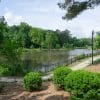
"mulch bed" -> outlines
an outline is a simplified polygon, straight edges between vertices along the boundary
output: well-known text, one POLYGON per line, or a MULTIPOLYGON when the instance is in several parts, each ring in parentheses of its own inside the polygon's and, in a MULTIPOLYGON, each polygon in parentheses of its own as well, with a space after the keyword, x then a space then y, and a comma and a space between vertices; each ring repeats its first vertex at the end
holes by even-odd
POLYGON ((67 97, 69 97, 69 93, 65 92, 66 91, 60 90, 58 91, 54 86, 52 83, 53 82, 43 82, 43 84, 42 88, 43 86, 42 90, 38 91, 30 92, 25 91, 22 86, 17 84, 18 83, 7 83, 5 88, 3 92, 1 93, 0 94, 0 100, 44 100, 43 97, 44 97, 50 94, 50 95, 55 94, 60 94, 65 95, 66 98, 63 100, 68 100, 67 97))
POLYGON ((98 65, 92 65, 86 68, 85 69, 89 71, 94 72, 100 73, 100 64, 96 64, 98 65))

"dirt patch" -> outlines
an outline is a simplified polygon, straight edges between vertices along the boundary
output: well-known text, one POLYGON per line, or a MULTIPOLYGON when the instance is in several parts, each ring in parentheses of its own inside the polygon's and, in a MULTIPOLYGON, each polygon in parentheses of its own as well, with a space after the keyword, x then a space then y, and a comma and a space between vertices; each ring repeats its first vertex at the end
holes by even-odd
POLYGON ((92 65, 86 68, 85 69, 92 72, 96 72, 100 73, 100 64, 96 64, 98 65, 92 65))
POLYGON ((44 82, 42 87, 43 87, 41 91, 27 92, 23 90, 25 89, 21 88, 23 87, 15 83, 11 83, 7 84, 4 90, 0 95, 0 100, 47 100, 43 98, 50 98, 55 95, 55 98, 51 99, 46 99, 49 100, 57 100, 55 99, 57 95, 58 98, 63 98, 58 100, 68 100, 69 95, 70 94, 66 92, 61 90, 58 91, 54 86, 52 83, 53 82, 44 82))

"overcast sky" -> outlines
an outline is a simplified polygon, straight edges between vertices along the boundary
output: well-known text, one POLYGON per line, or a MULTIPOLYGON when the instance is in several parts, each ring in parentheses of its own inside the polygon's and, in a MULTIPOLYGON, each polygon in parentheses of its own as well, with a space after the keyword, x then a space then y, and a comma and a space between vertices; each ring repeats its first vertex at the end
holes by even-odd
POLYGON ((18 24, 23 21, 24 21, 33 26, 34 27, 38 27, 46 29, 51 29, 55 30, 58 29, 62 30, 69 29, 72 33, 73 36, 82 37, 89 37, 91 34, 91 30, 100 31, 100 7, 95 7, 97 8, 93 9, 85 11, 80 15, 76 18, 70 21, 63 20, 62 17, 65 13, 66 12, 62 10, 58 7, 57 3, 62 1, 63 3, 63 0, 2 0, 2 2, 0 4, 0 16, 5 16, 6 19, 9 25, 18 24))

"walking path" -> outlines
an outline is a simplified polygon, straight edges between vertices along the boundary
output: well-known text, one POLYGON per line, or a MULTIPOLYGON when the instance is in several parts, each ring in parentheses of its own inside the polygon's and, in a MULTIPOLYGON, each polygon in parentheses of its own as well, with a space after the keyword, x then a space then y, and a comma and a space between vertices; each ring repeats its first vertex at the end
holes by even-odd
MULTIPOLYGON (((88 59, 87 60, 80 63, 71 67, 72 70, 75 71, 73 70, 78 70, 86 67, 92 63, 92 59, 90 58, 88 59)), ((94 56, 94 61, 97 61, 95 60, 100 59, 100 55, 95 57, 94 56)))
MULTIPOLYGON (((78 64, 71 67, 71 68, 73 71, 81 69, 86 67, 91 64, 92 60, 91 58, 90 58, 86 60, 82 62, 81 62, 78 64)), ((11 77, 13 78, 9 77, 0 77, 0 82, 15 82, 15 81, 19 83, 22 82, 22 78, 17 78, 11 77)), ((43 75, 42 80, 47 80, 52 79, 50 78, 54 75, 52 74, 48 75, 44 76, 43 75)), ((99 56, 94 57, 94 61, 100 58, 100 54, 99 56)))

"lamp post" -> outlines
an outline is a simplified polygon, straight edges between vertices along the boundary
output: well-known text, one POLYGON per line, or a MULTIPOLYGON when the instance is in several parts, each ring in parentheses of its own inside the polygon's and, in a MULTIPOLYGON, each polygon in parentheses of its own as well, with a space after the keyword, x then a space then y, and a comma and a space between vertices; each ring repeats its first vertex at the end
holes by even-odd
POLYGON ((94 31, 92 31, 92 65, 93 63, 93 57, 94 51, 93 53, 94 45, 94 31))

